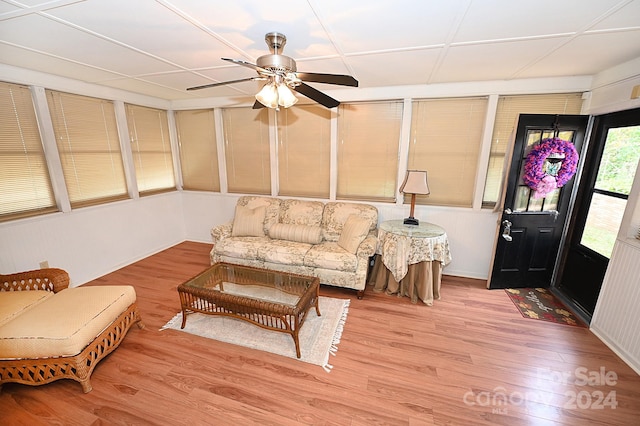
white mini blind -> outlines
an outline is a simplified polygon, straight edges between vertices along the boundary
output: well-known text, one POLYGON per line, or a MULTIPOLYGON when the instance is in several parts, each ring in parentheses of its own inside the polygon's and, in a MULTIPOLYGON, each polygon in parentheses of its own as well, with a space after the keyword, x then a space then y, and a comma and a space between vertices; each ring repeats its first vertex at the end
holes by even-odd
POLYGON ((264 108, 256 110, 249 107, 243 108, 228 108, 223 110, 223 118, 225 151, 228 191, 232 193, 262 194, 271 195, 271 189, 269 123, 268 110, 264 108))
POLYGON ((20 217, 57 211, 44 152, 40 136, 31 93, 29 87, 8 83, 0 82, 0 222, 20 217))
POLYGON ((323 106, 315 105, 299 105, 294 108, 282 109, 276 112, 278 128, 278 159, 279 181, 279 195, 324 198, 329 198, 331 111, 323 106))
POLYGON ((559 94, 524 95, 503 96, 499 97, 493 131, 489 164, 483 198, 483 204, 489 206, 495 204, 499 195, 503 169, 505 162, 505 155, 511 134, 516 129, 518 114, 580 114, 583 100, 581 93, 565 93, 559 94))
POLYGON ((126 104, 127 120, 139 194, 144 195, 175 189, 175 180, 168 124, 167 112, 163 110, 130 104, 126 104))
POLYGON ((214 112, 211 108, 204 110, 189 110, 179 111, 175 113, 180 150, 180 156, 183 184, 184 189, 192 190, 213 191, 219 192, 220 188, 216 132, 214 112))
POLYGON ((106 100, 47 90, 47 99, 66 186, 72 208, 107 202, 128 197, 121 150, 113 103, 106 100))
POLYGON ((471 207, 473 200, 474 189, 487 105, 487 97, 417 100, 413 104, 408 163, 408 169, 427 170, 430 195, 418 195, 415 203, 422 204, 471 207))
POLYGON ((403 101, 386 101, 382 102, 340 104, 338 112, 338 151, 337 199, 345 199, 394 202, 398 188, 397 173, 403 106, 403 101))

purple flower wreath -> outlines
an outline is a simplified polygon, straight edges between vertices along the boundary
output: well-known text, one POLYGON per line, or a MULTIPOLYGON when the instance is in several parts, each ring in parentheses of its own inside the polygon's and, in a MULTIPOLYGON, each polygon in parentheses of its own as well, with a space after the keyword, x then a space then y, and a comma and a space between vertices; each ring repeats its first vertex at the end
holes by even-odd
POLYGON ((526 158, 524 168, 523 182, 528 186, 536 191, 534 193, 534 198, 542 198, 555 189, 564 186, 575 174, 579 157, 577 151, 572 143, 558 138, 549 138, 544 140, 538 145, 534 146, 526 158), (544 168, 547 157, 552 154, 559 154, 564 156, 561 166, 556 176, 548 175, 544 168))

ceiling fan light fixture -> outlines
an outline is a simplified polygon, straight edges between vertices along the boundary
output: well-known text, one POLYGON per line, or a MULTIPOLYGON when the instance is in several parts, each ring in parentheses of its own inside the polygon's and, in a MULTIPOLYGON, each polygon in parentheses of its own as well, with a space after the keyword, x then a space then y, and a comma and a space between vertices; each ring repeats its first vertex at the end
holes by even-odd
POLYGON ((275 84, 270 82, 265 84, 261 90, 254 96, 260 103, 269 108, 278 108, 278 100, 279 96, 275 84))
POLYGON ((278 104, 284 108, 288 108, 292 106, 298 102, 297 98, 289 87, 285 84, 279 84, 277 87, 278 100, 278 104))

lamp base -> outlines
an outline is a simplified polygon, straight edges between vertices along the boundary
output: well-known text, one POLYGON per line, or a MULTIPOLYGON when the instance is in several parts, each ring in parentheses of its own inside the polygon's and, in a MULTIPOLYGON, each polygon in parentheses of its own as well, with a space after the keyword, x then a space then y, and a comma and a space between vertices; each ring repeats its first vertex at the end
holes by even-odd
POLYGON ((404 225, 413 225, 418 226, 419 224, 419 220, 413 217, 407 217, 409 218, 405 218, 403 222, 404 225))

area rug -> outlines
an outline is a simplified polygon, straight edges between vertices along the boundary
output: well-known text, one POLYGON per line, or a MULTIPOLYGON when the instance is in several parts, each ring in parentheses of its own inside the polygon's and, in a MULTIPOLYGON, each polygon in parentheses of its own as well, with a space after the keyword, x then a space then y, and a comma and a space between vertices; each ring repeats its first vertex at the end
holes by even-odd
POLYGON ((239 319, 195 313, 188 315, 185 328, 180 330, 182 315, 181 311, 159 330, 173 329, 216 340, 280 355, 304 362, 321 366, 329 373, 333 367, 329 362, 330 354, 335 357, 347 317, 350 300, 319 296, 319 305, 321 316, 317 316, 315 308, 311 308, 304 323, 299 332, 299 338, 301 353, 301 359, 296 357, 295 345, 291 335, 284 333, 267 330, 239 319))
POLYGON ((551 322, 561 324, 585 327, 585 324, 564 306, 561 301, 554 296, 548 289, 542 288, 522 288, 518 289, 504 289, 510 298, 522 315, 523 317, 551 322))

